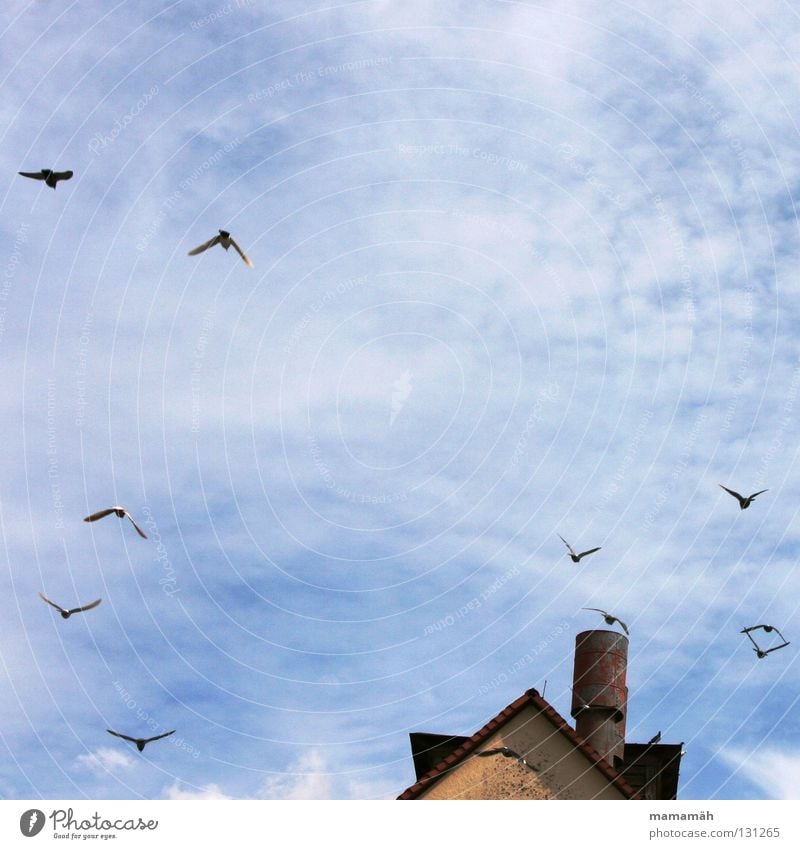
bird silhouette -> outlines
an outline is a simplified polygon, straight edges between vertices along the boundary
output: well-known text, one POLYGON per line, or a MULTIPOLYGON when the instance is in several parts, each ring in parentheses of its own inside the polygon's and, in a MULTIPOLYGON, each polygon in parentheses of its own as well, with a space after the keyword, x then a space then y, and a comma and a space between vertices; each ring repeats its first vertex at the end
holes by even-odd
POLYGON ((91 603, 84 606, 66 610, 46 597, 39 591, 39 595, 41 599, 58 610, 64 619, 68 619, 73 614, 89 610, 97 606, 101 603, 101 599, 98 599, 91 603))
POLYGON ((619 618, 603 610, 595 608, 581 608, 584 610, 591 611, 595 611, 602 614, 607 625, 613 625, 616 621, 628 636, 629 632, 627 625, 619 618))
POLYGON ((219 244, 227 251, 232 245, 242 259, 251 269, 255 266, 236 242, 228 231, 219 230, 219 234, 211 239, 188 252, 188 255, 193 256, 197 255, 218 244, 219 244))
POLYGON ((39 172, 18 172, 19 175, 32 179, 43 180, 47 185, 55 190, 57 182, 61 180, 67 180, 71 179, 73 175, 73 171, 69 170, 64 172, 56 172, 50 169, 43 169, 39 172))
POLYGON ((134 743, 140 752, 144 750, 146 744, 163 738, 175 733, 175 730, 170 731, 159 735, 148 738, 134 738, 127 735, 116 732, 110 729, 106 729, 108 733, 128 741, 134 743))
POLYGON ((650 739, 646 745, 656 745, 660 742, 661 738, 661 731, 660 731, 650 739))
POLYGON ((524 757, 507 747, 504 746, 486 750, 476 753, 476 756, 481 757, 486 757, 498 754, 508 758, 512 758, 516 760, 522 765, 534 771, 538 771, 537 769, 529 764, 524 757))
POLYGON ((567 541, 559 535, 559 537, 564 543, 568 550, 571 558, 574 563, 578 563, 583 557, 600 550, 602 548, 600 547, 593 548, 580 553, 577 553, 567 541))
POLYGON ((94 513, 84 518, 84 522, 93 522, 103 518, 112 514, 116 514, 119 518, 127 517, 137 532, 142 538, 147 539, 146 535, 135 522, 128 511, 124 508, 119 506, 115 506, 94 513))
POLYGON ((741 510, 747 509, 755 498, 759 495, 767 491, 767 489, 757 492, 747 497, 745 497, 719 483, 720 487, 738 500, 741 510))
POLYGON ((745 633, 754 646, 754 650, 757 655, 758 659, 762 659, 772 652, 787 646, 790 644, 784 637, 777 627, 763 624, 747 627, 742 629, 741 633, 745 633), (750 632, 761 629, 767 633, 776 632, 783 642, 768 649, 763 651, 752 636, 750 632))

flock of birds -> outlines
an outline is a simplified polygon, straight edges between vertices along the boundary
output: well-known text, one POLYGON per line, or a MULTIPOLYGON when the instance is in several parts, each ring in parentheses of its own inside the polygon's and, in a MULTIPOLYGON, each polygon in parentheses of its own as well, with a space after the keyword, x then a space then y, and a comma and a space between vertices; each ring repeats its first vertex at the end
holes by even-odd
MULTIPOLYGON (((762 659, 771 653, 789 645, 778 628, 771 625, 761 624, 743 628, 741 633, 746 634, 752 643, 758 659, 762 659), (782 642, 767 649, 762 649, 752 636, 752 632, 762 630, 767 634, 776 633, 782 642)), ((738 500, 740 510, 745 510, 750 506, 756 497, 768 491, 768 489, 761 490, 748 496, 743 496, 739 493, 719 483, 722 489, 738 500)), ((625 634, 629 636, 629 630, 626 624, 620 619, 604 610, 596 608, 581 608, 585 610, 601 613, 607 625, 612 626, 617 622, 625 634)), ((579 563, 583 557, 599 551, 602 547, 595 547, 579 553, 563 538, 558 535, 566 547, 573 563, 579 563)))
MULTIPOLYGON (((219 244, 227 252, 232 246, 247 266, 254 269, 254 264, 228 231, 220 229, 217 235, 189 251, 188 256, 196 256, 219 244)), ((58 172, 51 169, 44 168, 37 172, 17 172, 20 176, 41 181, 54 190, 59 182, 70 180, 75 173, 71 170, 58 172)), ((87 522, 94 522, 110 515, 128 519, 139 536, 144 539, 148 538, 133 518, 128 510, 118 505, 92 513, 83 520, 87 522)), ((63 619, 69 619, 72 615, 95 609, 103 599, 98 599, 88 604, 68 609, 60 606, 40 592, 40 598, 58 611, 63 619)), ((132 737, 107 728, 108 733, 135 744, 138 751, 142 752, 146 744, 174 734, 176 729, 148 738, 132 737)))
MULTIPOLYGON (((760 660, 789 644, 776 626, 761 624, 742 629, 752 643, 757 656, 760 660), (766 634, 776 633, 782 642, 767 648, 762 648, 753 637, 753 631, 762 631, 766 634)), ((219 244, 226 251, 233 247, 247 267, 253 268, 254 264, 228 231, 220 229, 217 235, 187 252, 189 256, 196 256, 219 244)), ((70 180, 74 172, 70 170, 60 172, 49 169, 42 169, 38 172, 17 172, 22 176, 44 182, 47 186, 55 190, 59 182, 70 180)), ((120 518, 127 518, 139 536, 147 540, 146 534, 137 524, 127 509, 115 505, 91 514, 85 518, 85 522, 94 522, 113 514, 120 518)), ((40 592, 40 598, 58 611, 63 619, 94 609, 102 602, 99 598, 87 604, 69 609, 62 607, 40 592)), ((108 734, 133 743, 141 753, 148 743, 167 737, 175 733, 175 729, 149 738, 133 737, 107 728, 108 734)), ((578 552, 559 534, 573 563, 578 564, 584 558, 601 550, 599 546, 578 552)), ((630 632, 627 625, 618 617, 600 608, 582 608, 583 610, 600 613, 607 625, 618 624, 627 636, 630 632)), ((768 490, 762 490, 745 497, 721 484, 721 488, 738 500, 741 511, 747 509, 756 497, 768 490)), ((507 748, 486 751, 483 755, 497 754, 515 758, 524 765, 529 766, 518 754, 507 748)))

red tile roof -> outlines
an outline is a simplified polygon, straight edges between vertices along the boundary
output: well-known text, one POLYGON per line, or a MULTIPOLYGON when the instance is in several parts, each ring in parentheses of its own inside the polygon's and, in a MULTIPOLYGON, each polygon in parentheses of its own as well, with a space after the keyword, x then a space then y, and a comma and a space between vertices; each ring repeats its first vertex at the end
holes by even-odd
POLYGON ((542 715, 584 755, 595 768, 599 769, 609 782, 615 786, 628 798, 635 798, 637 792, 593 747, 589 745, 543 697, 534 689, 530 689, 486 724, 443 760, 399 796, 398 800, 409 800, 416 799, 439 779, 477 749, 491 736, 510 720, 528 707, 532 707, 538 715, 542 715))

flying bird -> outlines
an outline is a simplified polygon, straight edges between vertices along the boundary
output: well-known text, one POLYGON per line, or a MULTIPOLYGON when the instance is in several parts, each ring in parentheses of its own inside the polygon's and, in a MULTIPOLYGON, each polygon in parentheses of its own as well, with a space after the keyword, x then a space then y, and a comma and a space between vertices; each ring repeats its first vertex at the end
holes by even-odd
POLYGON ((46 597, 39 591, 39 595, 41 599, 58 610, 64 619, 68 619, 73 614, 93 609, 101 603, 101 599, 98 599, 87 605, 67 610, 61 607, 46 597))
POLYGON ((47 185, 55 190, 57 182, 61 180, 67 180, 71 179, 73 175, 73 171, 69 170, 64 172, 56 172, 50 169, 43 169, 39 172, 18 172, 19 175, 32 179, 43 180, 47 185))
POLYGON ((485 757, 499 754, 505 757, 515 759, 522 765, 534 771, 538 771, 537 769, 529 764, 524 757, 507 747, 506 746, 485 750, 477 753, 476 756, 481 757, 485 757))
POLYGON ((93 522, 103 518, 112 514, 116 514, 119 518, 127 517, 137 532, 143 539, 147 539, 146 535, 135 522, 128 511, 124 507, 116 506, 96 512, 84 518, 84 522, 93 522))
POLYGON ((175 730, 170 731, 159 735, 148 738, 134 738, 114 731, 110 729, 106 729, 110 734, 134 743, 140 752, 144 750, 146 744, 163 738, 175 733, 175 730))
POLYGON ((772 652, 787 646, 790 644, 783 636, 777 627, 763 624, 752 626, 742 629, 741 633, 745 633, 753 644, 758 659, 762 659, 772 652), (768 633, 775 631, 783 642, 763 651, 749 632, 760 629, 768 633))
POLYGON ((601 547, 592 548, 579 554, 576 552, 564 538, 559 535, 560 538, 567 548, 571 558, 574 563, 578 563, 583 557, 600 550, 601 547))
POLYGON ((616 621, 626 634, 629 635, 629 630, 625 623, 617 617, 603 610, 595 608, 581 608, 584 610, 591 611, 595 611, 602 614, 607 625, 613 625, 616 621))
POLYGON ((741 510, 747 509, 755 498, 759 495, 767 491, 767 489, 757 492, 747 497, 744 497, 738 493, 720 484, 720 487, 738 500, 741 510))
POLYGON ((211 239, 188 252, 188 255, 192 256, 197 255, 218 244, 219 244, 227 251, 232 245, 242 259, 249 267, 253 268, 254 264, 246 255, 228 231, 219 230, 219 234, 211 239))

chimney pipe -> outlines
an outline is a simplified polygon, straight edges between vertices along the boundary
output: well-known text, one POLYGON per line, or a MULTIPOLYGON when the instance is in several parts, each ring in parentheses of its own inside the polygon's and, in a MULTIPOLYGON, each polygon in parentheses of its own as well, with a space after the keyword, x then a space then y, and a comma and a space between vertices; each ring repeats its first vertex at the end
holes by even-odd
POLYGON ((627 689, 626 685, 628 638, 620 633, 604 630, 592 630, 579 633, 576 637, 571 715, 576 721, 576 732, 614 767, 616 758, 623 760, 627 709, 627 689))

